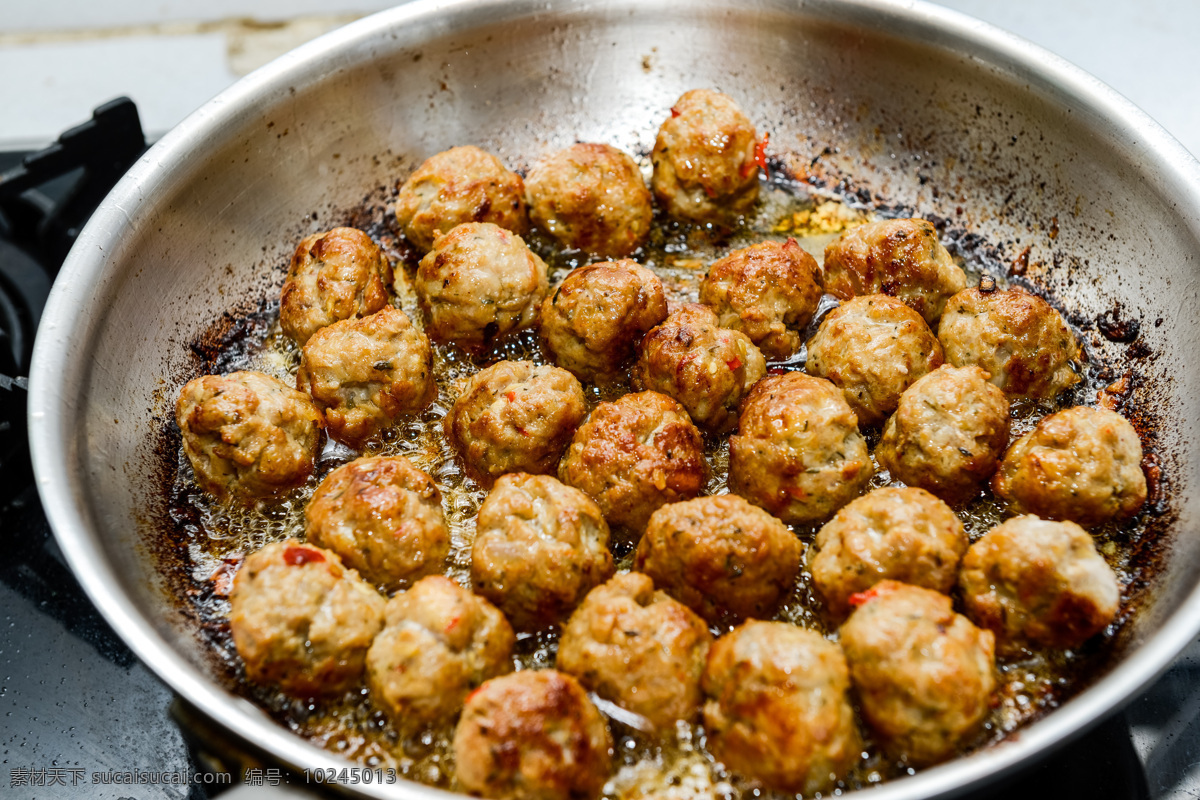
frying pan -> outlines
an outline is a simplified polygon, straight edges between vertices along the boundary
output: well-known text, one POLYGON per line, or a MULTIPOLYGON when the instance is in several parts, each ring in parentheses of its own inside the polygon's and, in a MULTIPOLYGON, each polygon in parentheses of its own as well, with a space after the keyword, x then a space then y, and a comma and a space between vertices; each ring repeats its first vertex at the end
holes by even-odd
MULTIPOLYGON (((1163 470, 1157 535, 1141 549, 1149 568, 1128 588, 1137 614, 1121 631, 1112 666, 1081 694, 1001 744, 873 790, 877 800, 953 794, 1008 772, 1086 729, 1150 682, 1200 630, 1200 457, 1195 446, 1200 410, 1198 283, 1200 251, 1200 165, 1150 119, 1102 84, 1050 54, 968 17, 912 0, 509 2, 428 0, 377 14, 313 42, 254 73, 197 111, 146 154, 100 207, 70 255, 50 297, 36 344, 30 390, 30 434, 39 492, 63 551, 89 596, 128 644, 176 693, 295 770, 344 766, 337 757, 293 736, 214 678, 213 668, 156 555, 155 522, 163 512, 154 450, 178 385, 197 368, 188 345, 229 311, 275 292, 292 245, 442 148, 475 142, 516 166, 576 140, 607 141, 632 152, 647 152, 666 109, 686 89, 714 86, 735 96, 791 167, 819 184, 909 207, 977 234, 978 256, 999 271, 1012 267, 1071 312, 1095 361, 1129 368, 1133 387, 1128 403, 1163 470)), ((441 793, 415 784, 354 787, 363 796, 418 798, 441 793)))

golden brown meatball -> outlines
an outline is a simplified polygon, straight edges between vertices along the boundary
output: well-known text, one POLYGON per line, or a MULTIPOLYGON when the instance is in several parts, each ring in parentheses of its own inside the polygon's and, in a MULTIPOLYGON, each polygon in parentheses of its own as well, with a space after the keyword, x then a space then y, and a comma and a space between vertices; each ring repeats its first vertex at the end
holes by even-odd
POLYGON ((567 443, 586 414, 584 391, 574 376, 561 368, 524 361, 501 361, 470 376, 444 421, 446 435, 458 450, 472 475, 487 485, 503 473, 553 474, 567 443))
POLYGON ((635 553, 634 568, 650 576, 658 586, 711 622, 738 621, 747 618, 770 618, 793 585, 800 566, 801 548, 796 536, 776 518, 738 496, 729 494, 699 498, 663 506, 652 515, 635 553))
POLYGON ((336 551, 348 565, 359 570, 367 580, 392 590, 423 576, 440 571, 449 552, 450 539, 441 504, 441 493, 431 478, 402 457, 362 457, 332 471, 320 484, 305 509, 307 538, 310 542, 336 551))
POLYGON ((609 529, 598 506, 585 494, 550 477, 514 473, 501 476, 479 509, 472 552, 471 579, 476 591, 498 606, 518 630, 535 630, 558 622, 572 611, 590 590, 613 574, 613 559, 608 549, 609 529))
POLYGON ((577 678, 583 687, 612 702, 649 720, 658 729, 671 729, 678 720, 690 721, 698 715, 702 699, 699 684, 712 638, 703 620, 662 591, 655 591, 652 579, 636 572, 620 574, 590 592, 565 625, 559 643, 556 666, 561 671, 577 678))
POLYGON ((1069 520, 1085 525, 1124 520, 1140 511, 1147 497, 1147 484, 1141 468, 1142 450, 1137 433, 1123 417, 1109 409, 1077 406, 1043 418, 1034 429, 1015 442, 1005 455, 991 485, 994 492, 1009 502, 1010 508, 1017 513, 1032 513, 1044 518, 1069 520))
POLYGON ((667 317, 667 306, 661 282, 654 273, 630 259, 589 265, 573 270, 543 303, 541 311, 541 336, 557 364, 584 380, 611 378, 632 355, 636 344, 646 332, 667 317))
POLYGON ((1120 590, 1116 575, 1096 549, 1091 536, 1075 523, 1048 521, 1029 515, 1006 520, 972 545, 964 559, 959 579, 967 614, 979 625, 994 632, 1004 653, 1026 647, 1075 648, 1111 624, 1120 604, 1120 590))
POLYGON ((949 298, 966 287, 966 276, 939 241, 934 227, 924 219, 891 219, 870 223, 851 229, 826 246, 824 256, 825 290, 843 300, 860 295, 882 293, 898 298, 918 312, 931 327, 937 323, 949 298))
POLYGON ((751 210, 758 196, 758 167, 756 161, 757 134, 753 125, 731 97, 711 90, 700 89, 687 92, 676 101, 669 116, 660 127, 652 153, 653 171, 652 185, 655 197, 670 216, 692 222, 730 226, 751 210))
POLYGON ((489 222, 521 235, 529 228, 526 213, 524 184, 520 176, 509 170, 494 156, 474 146, 459 146, 437 154, 426 160, 401 186, 396 201, 396 219, 407 239, 422 252, 428 251, 436 238, 462 223, 489 222))
POLYGON ((391 278, 391 267, 379 247, 364 232, 351 228, 342 227, 309 236, 301 242, 292 257, 287 278, 281 293, 280 326, 284 333, 302 345, 318 330, 335 322, 373 314, 387 304, 387 285, 391 278))
POLYGON ((863 491, 874 472, 865 440, 858 431, 856 418, 840 390, 828 381, 794 372, 759 380, 744 402, 737 435, 730 436, 729 489, 791 524, 823 520, 863 491))
POLYGON ((515 640, 511 625, 493 605, 443 576, 435 575, 419 579, 408 591, 398 593, 386 604, 384 628, 376 637, 366 657, 367 681, 374 701, 387 712, 395 724, 409 730, 449 720, 458 714, 468 694, 487 680, 513 671, 511 655, 515 640))
POLYGON ((648 391, 621 396, 616 401, 599 404, 576 432, 559 466, 558 475, 561 481, 584 491, 595 500, 609 523, 641 532, 652 513, 662 505, 695 497, 704 487, 707 476, 703 439, 682 406, 665 395, 648 391))
POLYGON ((436 239, 431 250, 422 259, 416 273, 415 289, 429 316, 429 333, 435 339, 473 345, 530 325, 535 321, 539 306, 548 291, 547 267, 540 257, 530 251, 520 236, 490 223, 465 223, 436 239))
POLYGON ((392 425, 399 418, 420 412, 436 397, 437 389, 432 370, 432 352, 426 335, 412 324, 404 312, 390 307, 360 319, 339 321, 318 331, 304 345, 297 377, 297 389, 308 392, 322 411, 328 431, 333 438, 356 448, 392 425))
POLYGON ((308 396, 289 387, 273 377, 258 372, 242 371, 223 376, 208 375, 192 380, 181 389, 176 406, 176 421, 181 431, 183 448, 191 464, 200 487, 221 500, 232 498, 245 501, 270 497, 303 484, 312 473, 320 441, 321 415, 308 396))
POLYGON ((633 375, 636 386, 670 396, 682 404, 696 424, 715 431, 727 430, 735 425, 740 402, 754 384, 766 374, 765 361, 761 353, 744 333, 717 327, 717 317, 707 306, 688 303, 643 337, 633 375))
POLYGON ((1009 437, 1009 403, 1003 392, 988 381, 988 373, 975 366, 957 368, 945 365, 918 380, 902 394, 896 412, 887 422, 875 454, 881 465, 890 471, 892 477, 909 485, 926 489, 949 503, 964 504, 977 496, 995 472, 1009 437))
POLYGON ((883 421, 897 407, 901 394, 915 381, 943 364, 942 346, 921 316, 899 300, 882 293, 852 298, 830 312, 822 321, 818 331, 808 343, 806 370, 809 374, 828 379, 841 389, 862 425, 874 425, 883 421))
POLYGON ((850 599, 857 608, 840 630, 840 637, 863 716, 886 752, 915 766, 934 764, 951 756, 977 732, 989 710, 995 682, 993 633, 976 628, 968 619, 953 612, 951 598, 934 591, 888 580, 850 599))
POLYGON ((488 681, 469 696, 455 733, 454 747, 459 785, 467 793, 495 800, 592 800, 600 795, 611 769, 611 738, 604 720, 576 679, 553 670, 523 671, 488 681))
POLYGON ((720 326, 744 332, 768 359, 785 360, 798 350, 802 342, 801 335, 816 311, 822 295, 822 275, 817 261, 790 237, 785 243, 767 241, 735 251, 713 263, 699 288, 700 301, 716 311, 720 326))
POLYGON ((578 143, 543 158, 531 168, 525 181, 530 216, 533 222, 556 238, 563 246, 605 258, 621 258, 635 251, 648 236, 652 219, 652 200, 637 163, 627 154, 610 145, 578 143))
POLYGON ((949 300, 938 331, 947 362, 956 366, 977 365, 990 374, 990 381, 1011 396, 1050 399, 1081 379, 1074 366, 1080 360, 1080 351, 1075 338, 1058 312, 1042 299, 1020 289, 985 291, 975 288, 962 291, 949 300))
POLYGON ((361 680, 366 654, 383 622, 385 600, 352 569, 345 569, 335 553, 292 540, 272 543, 247 557, 235 577, 231 594, 230 628, 237 651, 245 663, 247 678, 259 684, 277 687, 286 693, 301 698, 336 695, 355 687, 361 680))
POLYGON ((817 534, 814 554, 810 559, 810 570, 814 584, 826 602, 833 619, 843 619, 850 611, 850 597, 869 589, 881 580, 891 579, 949 594, 954 587, 959 563, 969 544, 963 524, 945 503, 923 489, 882 487, 845 505, 817 534))
POLYGON ((720 639, 712 647, 701 685, 705 694, 704 718, 711 753, 730 769, 780 791, 809 794, 832 787, 858 760, 862 745, 847 694, 849 683, 846 661, 839 647, 815 632, 781 622, 749 621, 720 639))

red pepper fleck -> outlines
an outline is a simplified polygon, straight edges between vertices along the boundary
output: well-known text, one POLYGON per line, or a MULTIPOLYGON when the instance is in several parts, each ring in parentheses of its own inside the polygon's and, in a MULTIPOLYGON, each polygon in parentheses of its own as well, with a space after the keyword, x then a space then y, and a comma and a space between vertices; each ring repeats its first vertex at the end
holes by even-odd
POLYGON ((284 561, 290 566, 300 566, 309 563, 319 563, 325 561, 325 556, 319 551, 312 548, 299 546, 290 546, 284 550, 284 561))
POLYGON ((772 367, 767 370, 767 374, 773 376, 779 376, 787 374, 791 370, 781 367, 772 367))
POLYGON ((758 165, 764 172, 768 172, 768 166, 766 158, 766 151, 769 141, 770 134, 766 131, 761 141, 755 146, 755 160, 758 165))
POLYGON ((786 494, 797 500, 805 500, 808 494, 798 487, 792 486, 786 486, 783 490, 786 494))
POLYGON ((505 393, 506 399, 510 402, 515 402, 516 398, 516 392, 511 390, 505 393))
POLYGON ((878 585, 866 591, 852 594, 848 599, 849 606, 856 608, 887 592, 882 585, 878 585))
POLYGON ((672 118, 676 118, 680 116, 680 112, 674 107, 673 106, 670 110, 672 118))
POLYGON ((444 629, 445 632, 448 633, 454 629, 462 620, 462 615, 456 615, 448 622, 444 629))
POLYGON ((742 363, 739 358, 735 357, 727 362, 726 363, 729 369, 735 371, 741 367, 742 363))

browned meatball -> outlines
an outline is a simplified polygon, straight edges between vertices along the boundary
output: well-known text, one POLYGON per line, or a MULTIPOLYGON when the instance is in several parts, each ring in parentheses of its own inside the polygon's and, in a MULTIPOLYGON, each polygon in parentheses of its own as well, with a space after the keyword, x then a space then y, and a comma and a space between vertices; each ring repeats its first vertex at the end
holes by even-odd
POLYGON ((765 361, 761 353, 744 333, 717 327, 717 317, 707 306, 688 303, 644 336, 639 349, 640 353, 633 375, 635 383, 641 388, 657 391, 679 401, 696 424, 717 431, 727 430, 735 425, 740 402, 754 384, 766 374, 765 361))
POLYGON ((993 633, 976 628, 968 619, 953 612, 951 598, 934 591, 888 580, 851 599, 858 607, 839 631, 863 717, 887 752, 916 766, 934 764, 951 756, 977 732, 988 712, 995 682, 993 633))
POLYGON ((613 574, 613 559, 608 549, 609 529, 598 506, 587 495, 550 477, 517 473, 501 476, 479 509, 472 552, 471 579, 476 591, 496 604, 518 630, 534 630, 555 623, 567 616, 590 591, 613 574))
POLYGON ((736 495, 718 495, 665 505, 652 515, 635 553, 634 568, 650 576, 658 586, 711 622, 770 617, 793 585, 800 566, 801 548, 796 536, 776 518, 736 495))
POLYGON ((767 241, 735 251, 712 264, 699 289, 700 301, 716 311, 720 326, 744 332, 768 359, 783 360, 793 355, 802 343, 802 333, 816 311, 822 295, 822 275, 817 261, 790 237, 785 243, 767 241))
POLYGON ((1109 409, 1077 406, 1046 417, 1032 430, 1011 446, 992 480, 992 490, 1019 513, 1032 513, 1044 518, 1071 520, 1085 526, 1123 520, 1140 511, 1147 497, 1147 484, 1141 468, 1143 453, 1137 433, 1123 417, 1109 409))
POLYGON ((810 565, 813 582, 824 599, 832 618, 842 619, 849 613, 851 596, 869 589, 881 580, 892 579, 949 594, 955 584, 959 563, 969 544, 963 524, 945 503, 923 489, 883 487, 875 490, 843 507, 818 533, 810 565))
POLYGON ((623 396, 614 401, 599 404, 578 429, 559 466, 558 473, 560 481, 584 491, 595 500, 609 523, 641 532, 652 513, 661 506, 698 495, 705 485, 707 473, 702 436, 678 403, 665 395, 648 391, 623 396))
POLYGON ((523 671, 489 681, 469 696, 454 737, 458 782, 467 793, 497 800, 591 800, 599 796, 611 770, 611 738, 604 720, 576 679, 553 670, 523 671))
POLYGON ((635 251, 648 236, 652 219, 652 200, 637 163, 627 154, 610 145, 577 143, 542 159, 530 169, 525 181, 530 216, 534 223, 555 237, 562 245, 604 258, 621 258, 635 251))
POLYGON ((322 412, 331 437, 357 448, 392 425, 399 418, 421 412, 436 396, 437 390, 432 371, 432 354, 428 339, 420 329, 413 326, 404 312, 390 307, 360 319, 337 322, 322 329, 312 336, 304 346, 297 376, 297 388, 309 392, 322 412))
POLYGON ((360 683, 367 651, 383 623, 385 600, 353 570, 344 568, 335 553, 291 540, 273 543, 247 557, 234 579, 231 595, 230 629, 238 652, 245 664, 247 677, 256 683, 276 687, 290 695, 304 698, 341 694, 360 683))
POLYGON ((630 259, 589 265, 573 270, 543 303, 541 311, 541 335, 556 363, 583 380, 612 378, 630 357, 643 334, 667 317, 667 306, 661 282, 654 273, 630 259))
POLYGON ((934 227, 924 219, 893 219, 874 222, 851 229, 826 246, 824 256, 825 290, 843 300, 866 294, 884 293, 898 298, 918 312, 931 327, 937 323, 949 298, 966 287, 966 276, 939 241, 934 227))
POLYGON ((363 457, 355 460, 331 472, 315 491, 305 510, 307 539, 313 543, 336 551, 348 565, 359 570, 366 579, 392 590, 423 576, 440 571, 449 552, 449 532, 443 515, 440 492, 430 477, 402 457, 363 457))
POLYGON ((965 503, 976 497, 996 470, 1009 437, 1009 403, 1003 392, 987 380, 989 374, 974 366, 957 368, 946 365, 919 379, 902 394, 896 412, 887 422, 875 454, 881 465, 890 471, 892 477, 909 485, 923 488, 951 503, 965 503))
POLYGON ((750 621, 718 640, 712 647, 701 685, 708 699, 703 710, 711 753, 730 769, 783 792, 808 794, 827 789, 849 771, 859 758, 861 742, 847 695, 849 684, 846 661, 839 647, 815 632, 781 622, 750 621))
POLYGON ((874 471, 866 443, 858 430, 856 418, 840 390, 828 381, 795 372, 765 378, 755 386, 744 402, 737 435, 730 437, 729 488, 788 523, 812 522, 824 519, 864 490, 874 471))
POLYGON ((806 371, 815 376, 827 378, 841 389, 862 425, 874 425, 883 421, 897 407, 901 394, 918 379, 943 364, 942 346, 921 316, 899 300, 882 293, 851 298, 825 316, 818 331, 808 343, 806 371))
POLYGON ((364 232, 351 228, 342 227, 309 236, 301 242, 293 255, 281 296, 280 325, 284 333, 302 345, 318 330, 335 322, 372 314, 384 307, 388 300, 386 284, 390 282, 391 267, 379 247, 364 232))
POLYGON ((471 474, 487 485, 502 473, 554 474, 563 450, 586 413, 583 389, 574 376, 561 368, 524 361, 501 361, 470 376, 444 421, 446 435, 462 456, 471 474))
POLYGON ((443 576, 435 575, 419 579, 409 590, 395 595, 385 606, 385 627, 376 637, 367 654, 367 681, 373 698, 402 729, 414 729, 451 719, 459 713, 468 694, 488 679, 513 671, 511 655, 515 640, 511 625, 493 605, 443 576))
POLYGON ((223 376, 208 375, 192 380, 181 389, 176 406, 176 421, 181 431, 183 448, 191 464, 199 486, 219 499, 251 500, 270 497, 303 484, 312 473, 320 441, 321 415, 308 396, 289 387, 273 377, 258 372, 242 371, 223 376))
POLYGON ((758 167, 756 163, 757 134, 753 125, 731 97, 711 90, 700 89, 687 92, 676 101, 669 116, 660 127, 652 154, 653 170, 652 185, 655 197, 670 216, 687 221, 727 226, 735 224, 738 218, 751 210, 758 196, 758 167))
POLYGON ((540 257, 530 251, 520 236, 490 223, 465 223, 435 240, 433 247, 421 261, 416 274, 415 289, 429 316, 429 333, 435 339, 473 345, 530 325, 535 321, 539 306, 548 291, 547 267, 540 257))
POLYGON ((679 720, 690 721, 698 715, 701 703, 700 678, 713 639, 702 619, 662 591, 655 591, 652 579, 640 573, 623 573, 591 591, 565 624, 559 643, 556 666, 561 671, 576 677, 585 688, 647 719, 658 729, 670 729, 679 720))
POLYGON ((1003 652, 1011 652, 1025 646, 1073 649, 1111 624, 1120 604, 1120 590, 1116 575, 1096 549, 1091 536, 1075 523, 1048 521, 1029 515, 1006 520, 972 545, 964 559, 959 580, 967 613, 979 625, 994 632, 1003 652))
POLYGON ((520 235, 528 229, 524 185, 520 176, 509 170, 494 156, 474 146, 459 146, 437 154, 426 160, 401 186, 396 201, 396 218, 407 239, 422 252, 429 250, 438 236, 464 222, 489 222, 520 235))
POLYGON ((985 291, 975 288, 958 293, 948 303, 938 331, 947 362, 956 366, 977 365, 990 374, 990 381, 1011 396, 1049 399, 1081 380, 1075 366, 1081 357, 1078 344, 1059 313, 1043 300, 1020 289, 985 291))

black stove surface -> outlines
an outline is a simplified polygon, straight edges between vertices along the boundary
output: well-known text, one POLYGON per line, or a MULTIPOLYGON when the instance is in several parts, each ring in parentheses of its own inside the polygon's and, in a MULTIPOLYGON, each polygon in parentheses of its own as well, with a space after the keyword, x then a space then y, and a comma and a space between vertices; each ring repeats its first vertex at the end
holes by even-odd
MULTIPOLYGON (((24 435, 24 379, 32 333, 50 282, 85 217, 142 148, 141 133, 128 131, 128 108, 120 108, 117 122, 126 128, 121 144, 89 133, 127 163, 117 171, 112 158, 68 171, 14 201, 0 178, 0 543, 5 556, 0 562, 0 712, 0 796, 19 798, 116 798, 205 800, 222 792, 221 775, 242 770, 211 758, 212 736, 194 710, 186 708, 144 667, 98 614, 65 563, 48 526, 31 475, 24 435), (95 182, 80 191, 78 171, 89 177, 95 182)), ((977 793, 975 797, 1070 798, 1123 798, 1198 797, 1188 775, 1200 752, 1200 683, 1200 659, 1186 655, 1145 695, 1072 744, 1052 754, 1009 781, 977 793)), ((27 154, 0 153, 0 175, 12 176, 27 154)))

